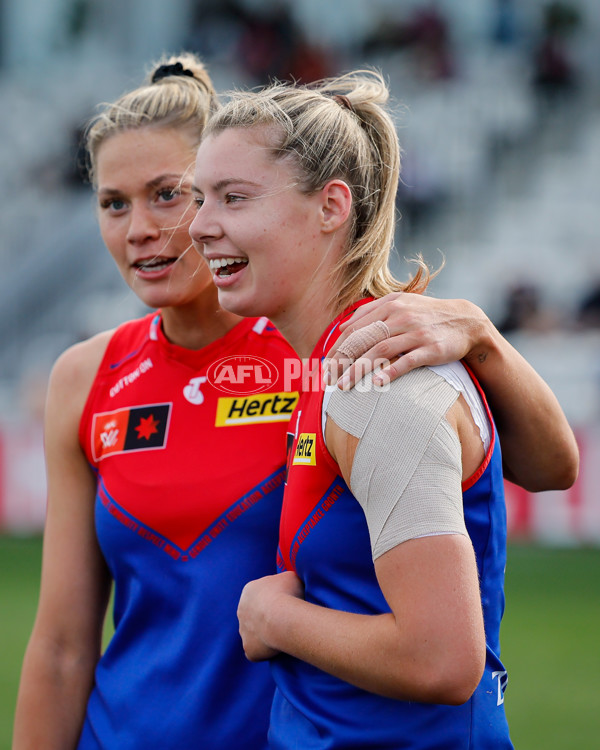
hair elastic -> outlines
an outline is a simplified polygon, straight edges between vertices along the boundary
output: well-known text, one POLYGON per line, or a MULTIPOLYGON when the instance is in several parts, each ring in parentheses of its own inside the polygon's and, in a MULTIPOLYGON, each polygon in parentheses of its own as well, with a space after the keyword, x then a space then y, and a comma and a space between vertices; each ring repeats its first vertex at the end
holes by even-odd
POLYGON ((195 77, 193 72, 183 67, 181 61, 173 64, 164 64, 158 67, 151 78, 151 82, 154 83, 168 76, 186 76, 194 78, 195 77))
POLYGON ((347 96, 342 94, 337 94, 332 97, 342 108, 345 108, 354 113, 355 113, 355 109, 347 96))

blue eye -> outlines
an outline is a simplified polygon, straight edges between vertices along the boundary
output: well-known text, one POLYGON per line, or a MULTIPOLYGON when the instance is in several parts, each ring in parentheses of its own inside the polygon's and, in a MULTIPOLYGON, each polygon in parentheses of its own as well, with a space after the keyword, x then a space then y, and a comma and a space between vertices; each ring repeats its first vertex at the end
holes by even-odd
POLYGON ((115 212, 119 212, 125 208, 125 202, 120 199, 113 198, 107 199, 100 203, 102 209, 109 209, 115 212))
POLYGON ((179 190, 173 189, 165 189, 158 193, 159 197, 166 202, 170 202, 181 194, 179 190))

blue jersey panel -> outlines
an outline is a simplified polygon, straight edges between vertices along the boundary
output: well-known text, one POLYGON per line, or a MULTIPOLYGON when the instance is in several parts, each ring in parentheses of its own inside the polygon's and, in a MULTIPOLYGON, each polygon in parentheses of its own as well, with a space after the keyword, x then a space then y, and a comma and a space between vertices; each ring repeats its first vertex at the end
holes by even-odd
MULTIPOLYGON (((499 629, 504 605, 503 580, 505 563, 506 526, 500 446, 495 439, 479 472, 462 487, 466 523, 475 551, 480 578, 487 642, 485 674, 471 699, 459 707, 392 700, 360 689, 288 655, 281 655, 270 662, 277 687, 272 711, 268 741, 274 750, 349 749, 474 750, 508 750, 512 748, 504 710, 504 691, 508 677, 499 657, 499 629)), ((303 393, 291 423, 293 434, 288 437, 288 473, 282 512, 278 568, 294 570, 303 581, 306 600, 328 608, 370 615, 390 612, 376 578, 367 526, 362 509, 344 482, 324 443, 322 433, 322 392, 303 393)), ((323 336, 312 356, 318 360, 332 343, 335 321, 323 336)))
POLYGON ((97 666, 79 750, 136 750, 182 748, 265 750, 274 685, 267 664, 251 664, 243 654, 236 613, 241 590, 248 581, 274 572, 284 476, 285 434, 298 394, 284 389, 285 363, 294 353, 266 320, 244 320, 213 344, 196 351, 174 346, 162 333, 160 313, 120 326, 111 339, 91 390, 80 425, 80 442, 97 477, 95 516, 98 541, 114 583, 114 635, 97 666), (244 379, 250 370, 260 375, 259 389, 244 379))
POLYGON ((104 503, 97 502, 96 521, 104 555, 115 576, 115 633, 96 671, 96 685, 90 700, 85 729, 79 747, 83 750, 101 748, 138 749, 144 747, 198 747, 207 748, 240 747, 240 738, 244 738, 243 748, 264 748, 273 687, 267 664, 250 664, 245 658, 239 637, 236 612, 241 590, 247 581, 274 571, 273 549, 266 544, 261 552, 252 541, 270 529, 275 535, 281 497, 281 486, 246 511, 224 532, 216 536, 197 556, 182 563, 165 554, 159 546, 149 545, 143 536, 132 534, 128 527, 106 510, 104 503), (142 564, 144 568, 144 586, 132 572, 142 564))

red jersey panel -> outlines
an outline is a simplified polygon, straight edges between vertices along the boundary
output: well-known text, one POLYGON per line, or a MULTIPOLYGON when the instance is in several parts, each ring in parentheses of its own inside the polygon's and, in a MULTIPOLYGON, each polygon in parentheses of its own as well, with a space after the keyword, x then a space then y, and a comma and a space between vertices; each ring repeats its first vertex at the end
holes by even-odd
POLYGON ((241 510, 230 508, 234 499, 240 499, 248 488, 257 488, 244 507, 256 502, 265 490, 259 484, 284 463, 285 429, 298 397, 298 391, 284 390, 285 360, 296 356, 277 332, 263 319, 246 319, 220 340, 196 352, 169 344, 161 330, 160 316, 151 315, 120 327, 108 346, 82 417, 80 439, 90 463, 98 470, 103 501, 109 509, 118 506, 121 519, 135 529, 136 522, 159 535, 180 554, 192 551, 192 547, 218 519, 222 530, 241 510), (165 493, 165 472, 169 478, 169 491, 165 493), (190 453, 190 444, 199 446, 190 453), (222 515, 231 509, 234 516, 222 515))
POLYGON ((94 382, 80 424, 80 442, 97 476, 95 523, 99 544, 114 581, 114 634, 98 665, 77 750, 138 750, 142 747, 266 750, 268 720, 274 687, 267 663, 253 664, 245 658, 239 635, 236 610, 242 588, 248 581, 274 572, 284 473, 285 431, 297 398, 295 381, 287 377, 286 364, 298 365, 296 355, 266 319, 242 321, 224 337, 197 352, 171 345, 162 334, 160 313, 120 326, 113 335, 94 382))

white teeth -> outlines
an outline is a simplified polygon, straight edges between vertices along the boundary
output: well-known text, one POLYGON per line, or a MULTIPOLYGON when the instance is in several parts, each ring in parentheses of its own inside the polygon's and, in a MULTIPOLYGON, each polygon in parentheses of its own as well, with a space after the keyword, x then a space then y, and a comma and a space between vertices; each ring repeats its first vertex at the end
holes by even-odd
POLYGON ((224 257, 222 258, 214 258, 209 260, 209 268, 214 271, 218 271, 221 267, 222 268, 238 263, 247 263, 248 261, 243 258, 224 257))

